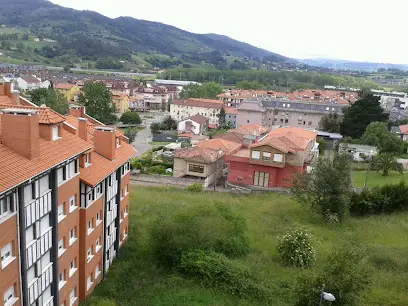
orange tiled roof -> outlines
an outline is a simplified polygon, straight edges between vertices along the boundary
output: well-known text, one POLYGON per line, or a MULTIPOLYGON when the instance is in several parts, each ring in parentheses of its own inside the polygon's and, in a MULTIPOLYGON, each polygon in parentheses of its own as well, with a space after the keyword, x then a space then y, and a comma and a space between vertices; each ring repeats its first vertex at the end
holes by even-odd
POLYGON ((224 107, 226 114, 231 114, 236 115, 238 114, 238 110, 236 108, 232 107, 224 107))
POLYGON ((212 163, 216 161, 217 159, 218 153, 218 149, 216 150, 209 149, 196 146, 196 147, 187 148, 176 151, 174 158, 178 158, 192 160, 200 162, 208 163, 212 163))
POLYGON ((287 128, 279 128, 269 133, 267 136, 257 143, 250 146, 255 147, 266 145, 272 146, 285 153, 289 152, 293 153, 297 151, 303 151, 308 145, 311 141, 316 139, 317 133, 315 132, 305 130, 298 128, 292 127, 287 128))
POLYGON ((65 131, 63 133, 63 137, 57 141, 47 141, 39 137, 40 147, 40 152, 39 157, 32 160, 29 160, 1 144, 0 145, 0 167, 1 171, 0 180, 0 193, 20 184, 41 173, 63 162, 68 159, 78 155, 83 152, 87 151, 91 148, 90 144, 85 142, 77 136, 65 131))
POLYGON ((80 174, 80 179, 92 187, 96 185, 109 175, 116 170, 136 154, 135 149, 131 145, 127 144, 123 144, 118 148, 116 148, 115 158, 114 160, 110 160, 95 152, 93 153, 92 158, 92 163, 89 167, 81 169, 80 174))
POLYGON ((399 126, 401 134, 408 134, 408 125, 401 125, 399 126))
POLYGON ((48 107, 47 107, 24 106, 20 105, 0 104, 0 109, 10 108, 39 110, 39 123, 42 124, 55 124, 60 123, 65 121, 65 117, 54 111, 48 107))
POLYGON ((240 126, 236 129, 229 130, 229 132, 235 132, 247 135, 251 135, 258 136, 262 135, 268 132, 268 129, 262 126, 263 125, 253 124, 250 124, 246 125, 242 125, 240 126))
POLYGON ((209 149, 217 151, 220 149, 225 153, 229 153, 238 149, 242 146, 241 145, 235 142, 220 138, 219 138, 214 139, 201 141, 196 144, 197 147, 209 149))
POLYGON ((77 85, 73 84, 67 83, 57 83, 59 84, 55 84, 54 87, 54 88, 58 89, 69 90, 73 88, 73 87, 77 85))
MULTIPOLYGON (((93 134, 96 126, 105 126, 101 123, 102 124, 96 124, 97 121, 91 117, 87 115, 85 115, 85 118, 88 119, 87 124, 87 130, 90 137, 90 140, 93 140, 93 134)), ((68 115, 66 116, 65 117, 65 121, 69 124, 78 129, 78 117, 72 115, 68 115)), ((116 137, 120 137, 124 135, 123 134, 120 130, 116 129, 115 128, 115 133, 116 137)))
POLYGON ((223 101, 217 100, 205 99, 201 99, 191 98, 187 100, 175 100, 171 103, 174 105, 186 106, 195 107, 211 108, 220 109, 223 107, 223 101))

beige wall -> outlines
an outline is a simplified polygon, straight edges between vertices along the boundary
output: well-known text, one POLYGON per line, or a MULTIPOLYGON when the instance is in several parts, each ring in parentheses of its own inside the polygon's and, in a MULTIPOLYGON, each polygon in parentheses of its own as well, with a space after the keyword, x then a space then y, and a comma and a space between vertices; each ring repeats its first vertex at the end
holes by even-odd
POLYGON ((173 119, 177 121, 179 121, 195 115, 199 114, 206 117, 210 119, 210 124, 218 124, 219 119, 217 115, 219 114, 220 110, 220 109, 209 108, 199 107, 184 106, 171 104, 170 109, 170 114, 173 119))
MULTIPOLYGON (((202 178, 206 178, 211 175, 215 172, 217 171, 217 162, 215 162, 211 164, 207 164, 193 161, 189 161, 184 159, 178 158, 174 158, 173 169, 173 176, 176 177, 182 177, 186 175, 198 177, 202 178), (188 171, 189 169, 189 164, 199 165, 204 166, 204 172, 202 173, 192 172, 188 171)), ((219 170, 223 168, 224 162, 223 158, 221 158, 218 162, 218 168, 219 170)))
POLYGON ((321 113, 316 113, 306 112, 290 109, 280 110, 276 109, 274 110, 267 110, 264 114, 265 126, 271 127, 274 125, 278 125, 298 127, 305 128, 318 128, 321 117, 325 114, 321 113))
POLYGON ((263 113, 261 112, 238 110, 238 113, 236 121, 237 126, 245 125, 250 124, 257 124, 262 125, 264 124, 263 119, 263 113))

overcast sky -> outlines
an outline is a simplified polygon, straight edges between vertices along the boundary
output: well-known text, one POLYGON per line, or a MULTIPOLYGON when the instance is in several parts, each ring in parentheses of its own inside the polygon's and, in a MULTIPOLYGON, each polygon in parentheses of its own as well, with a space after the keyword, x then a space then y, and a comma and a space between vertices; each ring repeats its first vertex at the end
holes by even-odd
POLYGON ((194 33, 213 33, 226 35, 238 40, 293 58, 306 58, 321 57, 352 60, 397 63, 408 63, 407 23, 408 5, 406 0, 268 0, 207 0, 203 1, 187 0, 85 0, 50 0, 57 4, 82 10, 92 10, 112 18, 126 16, 165 23, 194 33))

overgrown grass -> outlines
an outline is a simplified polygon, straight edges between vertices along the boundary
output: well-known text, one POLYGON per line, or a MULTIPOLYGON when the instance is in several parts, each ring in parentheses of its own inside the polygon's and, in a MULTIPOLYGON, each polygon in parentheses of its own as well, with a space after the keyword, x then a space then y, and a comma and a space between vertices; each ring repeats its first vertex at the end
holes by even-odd
POLYGON ((164 146, 169 144, 173 142, 149 142, 150 145, 159 146, 164 146))
POLYGON ((284 267, 280 264, 276 254, 277 237, 296 226, 304 226, 316 238, 317 266, 323 262, 323 258, 332 251, 335 246, 353 240, 366 255, 365 263, 370 270, 372 285, 362 293, 362 298, 358 305, 406 305, 408 300, 408 245, 407 241, 408 223, 408 214, 378 216, 361 219, 349 217, 342 226, 327 225, 321 222, 319 218, 309 214, 304 208, 285 195, 267 194, 244 196, 216 193, 192 193, 172 189, 131 187, 129 242, 120 252, 119 257, 112 266, 105 281, 92 294, 94 301, 104 297, 115 301, 119 305, 261 305, 257 301, 241 299, 218 290, 205 288, 196 280, 184 277, 178 273, 158 265, 151 251, 151 242, 149 232, 158 217, 170 214, 175 211, 212 203, 222 203, 229 206, 233 211, 246 218, 248 225, 248 234, 251 250, 248 255, 235 260, 246 266, 257 275, 257 281, 270 290, 272 297, 271 305, 294 305, 293 284, 296 277, 300 275, 301 269, 284 267))
MULTIPOLYGON (((390 172, 388 176, 382 176, 381 172, 368 171, 367 187, 373 187, 380 186, 388 184, 393 184, 398 183, 402 181, 408 181, 408 172, 404 172, 402 175, 397 172, 390 172)), ((364 186, 364 182, 366 174, 366 171, 353 171, 352 176, 353 186, 360 187, 364 186)))

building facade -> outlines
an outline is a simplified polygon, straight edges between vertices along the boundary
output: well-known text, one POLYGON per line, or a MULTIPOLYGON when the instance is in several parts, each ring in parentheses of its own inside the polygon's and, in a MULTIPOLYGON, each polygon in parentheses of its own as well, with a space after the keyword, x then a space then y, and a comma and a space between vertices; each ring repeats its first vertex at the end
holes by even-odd
POLYGON ((15 98, 10 94, 11 84, 0 84, 0 118, 1 124, 0 163, 0 248, 1 252, 0 291, 5 305, 78 305, 80 300, 84 300, 104 277, 120 247, 126 241, 128 230, 129 174, 129 160, 135 153, 125 137, 115 130, 101 125, 85 114, 84 108, 71 109, 67 118, 45 107, 36 107, 15 98))
POLYGON ((208 131, 208 129, 209 119, 203 116, 199 115, 196 115, 185 119, 178 122, 178 129, 179 133, 187 132, 185 133, 191 133, 195 135, 201 135, 206 132, 208 131))
POLYGON ((80 89, 77 85, 68 83, 58 83, 54 85, 54 88, 60 92, 66 97, 69 102, 77 101, 78 97, 80 93, 80 89))
POLYGON ((177 121, 180 121, 192 116, 196 115, 200 115, 209 118, 209 124, 219 124, 219 119, 218 115, 223 107, 223 102, 218 100, 202 99, 198 99, 192 98, 187 100, 175 100, 171 103, 170 108, 170 114, 173 119, 177 121))

